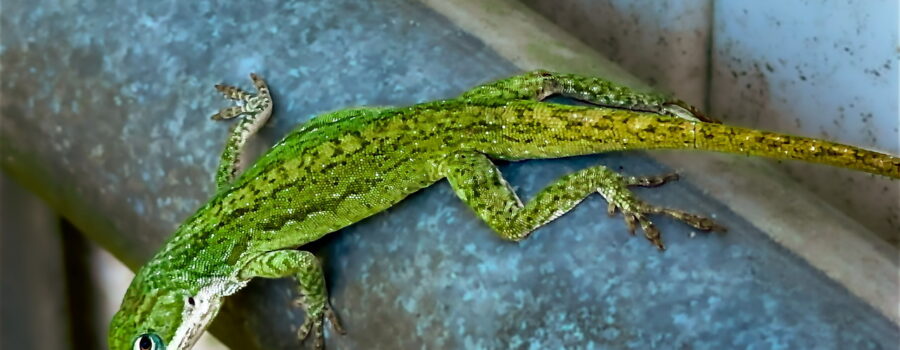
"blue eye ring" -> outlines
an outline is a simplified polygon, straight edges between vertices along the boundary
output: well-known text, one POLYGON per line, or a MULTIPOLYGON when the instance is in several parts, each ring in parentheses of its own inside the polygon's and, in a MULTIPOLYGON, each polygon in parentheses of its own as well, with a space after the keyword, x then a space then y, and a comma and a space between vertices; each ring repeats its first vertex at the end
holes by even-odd
POLYGON ((133 350, 165 350, 165 345, 160 337, 154 333, 145 333, 135 338, 133 346, 133 350))

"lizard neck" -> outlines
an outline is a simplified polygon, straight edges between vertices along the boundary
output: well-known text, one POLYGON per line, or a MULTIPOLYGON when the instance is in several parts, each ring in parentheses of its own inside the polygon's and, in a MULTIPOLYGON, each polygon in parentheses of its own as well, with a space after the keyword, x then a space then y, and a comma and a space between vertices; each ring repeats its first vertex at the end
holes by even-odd
MULTIPOLYGON (((215 198, 182 224, 166 242, 164 246, 144 268, 149 270, 171 274, 170 279, 191 281, 206 281, 215 282, 220 284, 225 280, 235 283, 243 283, 237 277, 237 271, 241 265, 240 263, 248 252, 245 235, 226 232, 225 228, 218 224, 217 214, 210 210, 215 207, 215 198)), ((199 284, 210 284, 203 282, 199 284)))

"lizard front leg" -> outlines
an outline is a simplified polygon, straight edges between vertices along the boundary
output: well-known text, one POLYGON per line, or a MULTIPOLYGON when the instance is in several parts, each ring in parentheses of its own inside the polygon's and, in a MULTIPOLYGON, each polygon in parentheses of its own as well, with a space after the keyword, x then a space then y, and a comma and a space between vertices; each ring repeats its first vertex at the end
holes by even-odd
POLYGON ((255 277, 271 278, 294 277, 298 281, 301 298, 297 303, 304 308, 306 314, 305 321, 298 330, 298 337, 302 340, 307 338, 311 330, 315 339, 315 349, 324 349, 324 321, 326 317, 330 320, 332 327, 336 332, 343 334, 344 331, 330 305, 323 272, 317 259, 311 252, 295 250, 279 250, 266 253, 249 262, 240 272, 240 279, 251 279, 255 277))
POLYGON ((543 70, 538 70, 479 86, 461 95, 460 98, 473 102, 486 101, 531 100, 540 101, 554 95, 559 95, 599 106, 670 115, 693 121, 719 122, 702 114, 699 110, 683 101, 659 93, 643 92, 600 78, 573 74, 555 73, 543 70))
POLYGON ((271 115, 273 106, 271 96, 267 85, 264 80, 255 74, 249 75, 257 90, 257 94, 250 94, 236 87, 219 84, 214 87, 223 94, 225 98, 236 101, 238 105, 224 108, 212 116, 212 120, 227 120, 240 116, 239 121, 232 127, 223 152, 220 159, 220 164, 216 174, 216 184, 218 189, 222 189, 230 184, 237 174, 246 165, 246 160, 242 156, 243 149, 248 139, 264 125, 271 115))
POLYGON ((488 157, 479 153, 461 153, 453 156, 441 169, 458 196, 483 220, 503 238, 514 241, 523 240, 534 230, 563 215, 588 196, 599 192, 609 203, 609 213, 613 215, 617 208, 622 212, 629 230, 633 234, 638 224, 644 232, 646 238, 660 249, 665 249, 659 231, 648 218, 648 214, 666 214, 704 231, 725 230, 710 219, 678 210, 654 206, 641 201, 629 190, 627 186, 657 186, 678 177, 673 175, 646 177, 625 177, 603 166, 594 166, 562 177, 542 190, 528 204, 523 204, 488 157))

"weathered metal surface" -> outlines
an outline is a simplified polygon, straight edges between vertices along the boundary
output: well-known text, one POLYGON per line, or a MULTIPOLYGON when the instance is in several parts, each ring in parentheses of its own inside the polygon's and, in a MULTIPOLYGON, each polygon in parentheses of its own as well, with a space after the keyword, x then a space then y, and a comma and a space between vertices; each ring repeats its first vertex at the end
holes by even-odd
MULTIPOLYGON (((0 62, 3 67, 0 139, 3 169, 37 192, 84 231, 132 267, 149 258, 175 226, 210 195, 216 160, 226 133, 225 125, 209 121, 207 116, 225 104, 211 89, 215 82, 243 83, 251 70, 267 78, 276 98, 274 122, 263 130, 260 144, 271 144, 296 124, 317 113, 354 105, 405 104, 451 96, 479 82, 512 74, 517 69, 484 45, 417 3, 397 0, 368 3, 345 1, 284 3, 273 1, 226 4, 169 1, 120 3, 85 1, 74 3, 4 1, 0 62)), ((325 254, 333 303, 350 334, 327 336, 332 348, 557 348, 562 346, 608 348, 753 348, 890 348, 900 337, 897 327, 759 232, 752 225, 683 182, 641 193, 649 200, 717 216, 731 231, 726 235, 688 239, 691 229, 666 219, 657 219, 671 249, 661 254, 640 237, 629 237, 620 218, 606 218, 604 201, 596 197, 519 245, 500 241, 441 183, 374 217, 317 243, 315 250, 325 254)), ((294 288, 290 281, 258 281, 229 301, 212 332, 234 349, 296 349, 293 332, 301 322, 303 312, 289 307, 294 288)), ((558 175, 599 162, 639 175, 670 171, 637 153, 510 164, 501 168, 526 197, 558 175)))

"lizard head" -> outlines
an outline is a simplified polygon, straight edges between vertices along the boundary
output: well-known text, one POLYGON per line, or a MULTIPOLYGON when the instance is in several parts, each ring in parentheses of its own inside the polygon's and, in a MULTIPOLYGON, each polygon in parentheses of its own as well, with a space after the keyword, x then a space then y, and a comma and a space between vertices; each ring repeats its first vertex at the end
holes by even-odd
POLYGON ((111 323, 108 338, 108 345, 111 350, 175 350, 190 349, 203 333, 221 307, 224 297, 239 289, 241 285, 220 279, 199 281, 194 288, 186 276, 166 274, 154 274, 149 271, 157 271, 150 263, 138 272, 128 289, 119 310, 114 316, 111 323))

